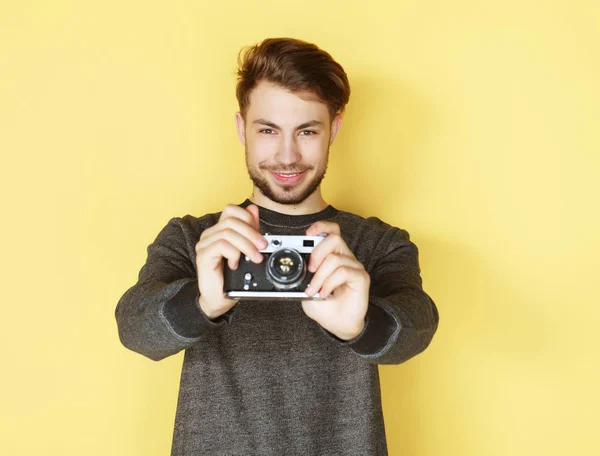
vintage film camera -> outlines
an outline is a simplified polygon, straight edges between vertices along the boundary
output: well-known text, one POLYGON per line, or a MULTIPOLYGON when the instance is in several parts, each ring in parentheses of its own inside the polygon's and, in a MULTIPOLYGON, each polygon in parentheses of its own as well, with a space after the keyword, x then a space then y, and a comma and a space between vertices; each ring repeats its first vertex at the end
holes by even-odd
POLYGON ((314 274, 307 269, 311 251, 327 236, 323 234, 318 236, 271 235, 267 233, 263 236, 267 240, 268 246, 260 251, 265 259, 259 264, 254 263, 246 256, 242 254, 237 270, 231 270, 224 258, 224 292, 227 297, 235 299, 295 299, 313 299, 320 300, 318 293, 310 297, 304 292, 314 274))

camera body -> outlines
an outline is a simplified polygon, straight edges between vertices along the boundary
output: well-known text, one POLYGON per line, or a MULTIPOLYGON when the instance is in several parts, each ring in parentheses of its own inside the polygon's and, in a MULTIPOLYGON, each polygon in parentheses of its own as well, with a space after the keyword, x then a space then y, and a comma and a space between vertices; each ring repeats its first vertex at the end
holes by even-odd
POLYGON ((314 274, 308 270, 308 264, 311 252, 326 236, 325 234, 317 236, 289 235, 271 235, 267 233, 264 237, 269 245, 264 249, 258 251, 262 253, 264 260, 257 265, 242 253, 237 269, 233 270, 229 268, 227 261, 224 258, 224 292, 227 297, 234 299, 257 299, 261 300, 272 299, 281 300, 320 299, 318 293, 311 297, 304 292, 314 274))

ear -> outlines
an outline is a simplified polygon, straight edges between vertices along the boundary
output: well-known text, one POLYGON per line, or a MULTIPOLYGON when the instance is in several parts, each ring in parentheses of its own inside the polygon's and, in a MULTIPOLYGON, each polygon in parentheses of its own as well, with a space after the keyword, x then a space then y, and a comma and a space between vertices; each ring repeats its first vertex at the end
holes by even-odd
POLYGON ((341 127, 342 121, 342 116, 341 114, 337 114, 334 118, 331 124, 331 130, 330 140, 329 142, 331 146, 341 127))
POLYGON ((241 114, 242 113, 238 111, 235 115, 237 133, 242 145, 245 145, 245 122, 241 114))

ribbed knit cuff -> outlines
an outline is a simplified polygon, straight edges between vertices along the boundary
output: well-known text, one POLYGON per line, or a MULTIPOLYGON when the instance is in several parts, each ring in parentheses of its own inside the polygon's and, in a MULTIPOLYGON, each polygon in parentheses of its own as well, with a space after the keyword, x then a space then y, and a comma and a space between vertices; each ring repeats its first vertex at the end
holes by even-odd
MULTIPOLYGON (((368 305, 367 313, 365 319, 365 325, 361 333, 354 338, 347 341, 339 338, 325 329, 321 327, 322 331, 331 339, 340 345, 349 347, 358 354, 363 355, 376 355, 382 352, 388 345, 392 337, 397 334, 398 329, 398 325, 395 319, 387 312, 371 302, 368 305)), ((370 298, 372 300, 377 298, 370 298)))
POLYGON ((174 296, 169 299, 165 304, 163 308, 163 314, 175 332, 181 336, 189 338, 194 338, 198 337, 208 330, 230 324, 235 312, 236 305, 223 314, 214 319, 208 318, 199 305, 198 300, 200 296, 197 279, 192 279, 181 287, 174 296))

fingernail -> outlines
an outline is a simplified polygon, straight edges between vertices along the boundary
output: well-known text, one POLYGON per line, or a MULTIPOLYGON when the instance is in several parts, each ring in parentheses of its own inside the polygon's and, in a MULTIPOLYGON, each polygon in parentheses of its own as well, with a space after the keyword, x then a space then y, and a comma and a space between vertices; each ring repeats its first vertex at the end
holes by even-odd
POLYGON ((257 253, 255 256, 256 261, 261 262, 263 258, 262 254, 261 253, 257 253))

